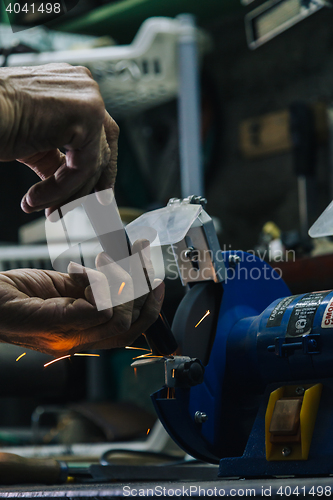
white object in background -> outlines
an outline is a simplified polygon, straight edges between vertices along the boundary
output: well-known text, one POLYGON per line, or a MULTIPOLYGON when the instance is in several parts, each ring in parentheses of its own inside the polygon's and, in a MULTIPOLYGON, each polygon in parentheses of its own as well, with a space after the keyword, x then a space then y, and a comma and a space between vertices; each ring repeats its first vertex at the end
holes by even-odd
MULTIPOLYGON (((128 45, 115 46, 81 50, 72 50, 52 52, 45 52, 38 54, 15 54, 8 57, 8 66, 26 66, 65 62, 75 65, 82 65, 89 68, 93 76, 98 83, 107 109, 117 118, 121 115, 141 111, 168 101, 177 96, 178 88, 178 41, 183 31, 181 23, 176 19, 161 17, 154 17, 146 20, 141 26, 132 43, 128 45)), ((201 53, 207 46, 208 36, 196 29, 201 53)), ((3 61, 3 56, 0 56, 0 67, 3 61)))
MULTIPOLYGON (((309 236, 313 238, 317 238, 329 236, 333 236, 333 200, 315 222, 311 227, 308 232, 309 236)), ((330 176, 329 180, 330 184, 330 197, 333 198, 333 107, 327 109, 327 115, 329 130, 329 157, 330 169, 329 167, 330 176)))
POLYGON ((284 247, 280 238, 277 238, 268 243, 269 251, 269 255, 271 260, 280 259, 284 254, 284 247))
POLYGON ((13 32, 12 27, 9 25, 0 23, 0 48, 9 48, 19 43, 25 44, 27 46, 39 51, 56 51, 71 50, 78 47, 86 49, 95 45, 99 39, 99 37, 66 33, 48 29, 44 26, 38 26, 27 29, 23 27, 21 31, 13 32))
MULTIPOLYGON (((77 207, 71 214, 67 221, 67 230, 70 232, 72 241, 80 241, 95 238, 95 234, 84 211, 83 207, 77 207)), ((26 224, 19 228, 19 240, 21 244, 28 244, 33 243, 46 242, 45 224, 46 220, 45 217, 41 217, 41 218, 26 224)), ((48 241, 54 243, 58 243, 63 241, 63 230, 61 225, 55 224, 49 225, 49 229, 47 237, 48 241)))
POLYGON ((308 233, 310 237, 315 238, 329 236, 333 235, 333 200, 310 228, 308 233))

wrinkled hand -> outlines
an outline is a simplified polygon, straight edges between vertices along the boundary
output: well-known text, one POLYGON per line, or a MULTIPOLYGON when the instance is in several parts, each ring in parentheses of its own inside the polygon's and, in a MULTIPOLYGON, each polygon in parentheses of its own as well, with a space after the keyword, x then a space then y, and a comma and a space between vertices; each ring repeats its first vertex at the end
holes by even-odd
MULTIPOLYGON (((30 188, 22 200, 22 208, 26 213, 51 207, 56 208, 72 200, 89 194, 93 189, 100 191, 114 186, 116 174, 118 127, 114 120, 106 113, 99 88, 87 68, 58 63, 35 67, 9 68, 0 68, 0 160, 5 161, 17 159, 32 168, 42 180, 30 188), (61 153, 58 148, 66 149, 66 154, 61 153)), ((53 210, 47 209, 46 216, 53 210)))
MULTIPOLYGON (((0 341, 19 345, 56 356, 60 356, 88 349, 107 349, 129 345, 151 325, 158 318, 164 295, 164 286, 163 281, 151 292, 134 300, 112 307, 113 298, 112 291, 117 283, 125 283, 123 288, 129 298, 136 280, 102 253, 97 256, 96 262, 97 270, 87 270, 74 262, 69 265, 69 274, 33 269, 21 269, 0 273, 0 341), (95 304, 101 300, 110 306, 98 311, 95 304), (100 300, 96 301, 96 290, 100 300), (103 273, 98 270, 103 268, 103 273)), ((151 277, 151 267, 148 273, 151 277)), ((134 252, 139 249, 134 247, 134 252)))

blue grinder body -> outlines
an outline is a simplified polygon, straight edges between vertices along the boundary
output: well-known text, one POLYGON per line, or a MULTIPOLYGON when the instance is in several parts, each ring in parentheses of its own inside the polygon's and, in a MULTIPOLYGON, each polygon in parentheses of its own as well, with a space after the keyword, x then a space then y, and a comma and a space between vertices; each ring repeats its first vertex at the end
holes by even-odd
MULTIPOLYGON (((280 385, 324 381, 323 401, 318 414, 325 429, 333 429, 333 422, 329 408, 333 373, 333 340, 331 318, 333 311, 333 291, 315 292, 293 296, 277 271, 255 256, 244 252, 222 252, 227 274, 224 282, 214 284, 216 291, 221 287, 222 296, 219 306, 212 312, 216 317, 216 323, 207 331, 204 320, 196 327, 196 318, 190 319, 196 309, 200 318, 206 311, 200 311, 200 299, 191 310, 191 295, 195 301, 195 285, 186 295, 176 314, 172 329, 180 346, 185 345, 185 349, 192 349, 191 342, 182 343, 182 335, 193 336, 194 344, 199 335, 206 336, 209 346, 209 356, 201 360, 205 366, 204 382, 191 388, 176 388, 171 399, 166 387, 156 392, 152 397, 158 416, 173 439, 192 456, 211 463, 220 463, 220 475, 225 476, 239 475, 243 476, 289 474, 292 468, 291 462, 267 462, 265 455, 265 413, 270 393, 280 385), (196 412, 203 412, 209 418, 203 422, 195 421, 196 412), (188 321, 183 323, 187 313, 188 321)), ((309 461, 294 463, 295 474, 327 473, 319 455, 333 456, 333 446, 315 428, 314 439, 318 434, 317 443, 311 447, 309 461)), ((195 353, 200 360, 200 352, 195 353)))

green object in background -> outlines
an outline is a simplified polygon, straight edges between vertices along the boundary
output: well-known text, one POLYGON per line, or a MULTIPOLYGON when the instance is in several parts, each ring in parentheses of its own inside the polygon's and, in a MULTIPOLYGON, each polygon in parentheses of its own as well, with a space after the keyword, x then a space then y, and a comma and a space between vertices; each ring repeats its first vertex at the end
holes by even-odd
POLYGON ((123 0, 108 4, 93 10, 93 11, 78 18, 61 24, 53 24, 53 28, 65 31, 95 35, 109 35, 116 39, 119 43, 130 43, 144 20, 150 17, 157 16, 163 16, 174 17, 183 12, 194 14, 197 18, 199 24, 224 15, 241 8, 239 0, 123 0))
POLYGON ((6 6, 4 0, 0 0, 0 22, 3 24, 10 24, 7 12, 6 11, 6 6))

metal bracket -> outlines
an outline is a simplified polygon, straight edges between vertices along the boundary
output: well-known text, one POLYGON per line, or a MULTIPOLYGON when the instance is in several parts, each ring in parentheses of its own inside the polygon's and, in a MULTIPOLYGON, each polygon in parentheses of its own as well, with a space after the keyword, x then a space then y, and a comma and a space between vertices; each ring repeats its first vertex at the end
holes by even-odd
POLYGON ((178 387, 187 388, 197 385, 203 382, 204 374, 204 367, 199 359, 186 356, 175 356, 165 359, 164 363, 165 373, 165 385, 170 388, 178 387))
POLYGON ((274 352, 277 356, 286 358, 290 355, 294 354, 295 350, 303 350, 303 354, 320 354, 321 350, 320 341, 320 334, 308 334, 301 337, 292 338, 294 337, 277 337, 275 340, 275 344, 267 347, 268 352, 274 352), (299 338, 299 341, 294 341, 299 338))

